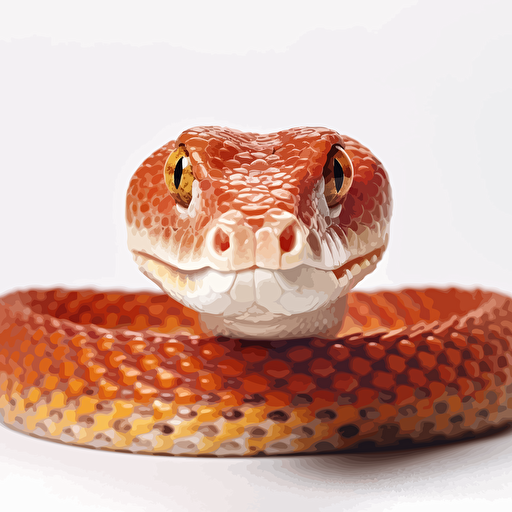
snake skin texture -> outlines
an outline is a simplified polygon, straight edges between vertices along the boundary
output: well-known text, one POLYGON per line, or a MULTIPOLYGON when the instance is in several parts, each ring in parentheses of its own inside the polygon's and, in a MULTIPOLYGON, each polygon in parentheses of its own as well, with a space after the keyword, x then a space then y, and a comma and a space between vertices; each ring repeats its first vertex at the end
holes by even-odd
MULTIPOLYGON (((188 308, 167 295, 54 289, 17 291, 0 298, 0 409, 5 425, 34 436, 80 446, 137 453, 200 456, 240 456, 330 452, 351 449, 363 450, 455 439, 475 435, 512 421, 512 299, 497 293, 450 288, 347 294, 344 314, 333 337, 309 335, 283 339, 247 339, 213 334, 205 328, 201 313, 188 308)), ((327 259, 325 252, 335 255, 334 244, 321 246, 330 228, 340 234, 346 255, 360 267, 367 254, 379 259, 387 242, 387 223, 391 213, 390 187, 382 164, 360 143, 325 129, 298 129, 262 136, 208 127, 186 131, 177 141, 187 145, 197 181, 209 198, 191 219, 181 216, 163 179, 164 164, 178 144, 172 141, 147 159, 135 173, 127 195, 127 225, 137 238, 142 231, 183 264, 182 271, 194 271, 204 263, 207 229, 217 229, 216 220, 235 211, 245 216, 239 232, 249 237, 264 227, 276 208, 319 238, 321 248, 315 252, 319 265, 343 280, 346 262, 327 259), (314 199, 328 152, 335 144, 342 144, 354 167, 354 181, 341 206, 327 222, 321 219, 314 199), (379 243, 371 237, 378 232, 379 243)), ((221 260, 212 262, 223 272, 221 260)))

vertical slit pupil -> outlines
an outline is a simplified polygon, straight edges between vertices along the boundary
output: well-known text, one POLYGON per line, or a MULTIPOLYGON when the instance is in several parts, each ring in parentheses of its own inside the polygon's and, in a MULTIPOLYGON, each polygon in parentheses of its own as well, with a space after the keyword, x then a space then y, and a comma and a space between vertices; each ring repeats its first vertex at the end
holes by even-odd
POLYGON ((334 167, 333 167, 335 182, 336 192, 340 191, 342 187, 344 179, 344 173, 341 165, 337 159, 334 159, 334 167))
POLYGON ((174 173, 174 184, 176 189, 178 189, 181 181, 183 170, 183 157, 181 157, 178 161, 175 168, 174 173))

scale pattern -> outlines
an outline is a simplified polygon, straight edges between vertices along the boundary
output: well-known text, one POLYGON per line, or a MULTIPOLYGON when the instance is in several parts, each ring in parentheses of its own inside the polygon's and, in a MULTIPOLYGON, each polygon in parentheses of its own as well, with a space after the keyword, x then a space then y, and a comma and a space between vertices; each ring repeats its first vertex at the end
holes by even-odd
MULTIPOLYGON (((163 294, 56 290, 17 291, 0 298, 0 412, 6 425, 38 437, 96 448, 155 454, 225 456, 299 453, 394 446, 470 436, 512 421, 512 300, 497 293, 451 289, 349 294, 346 317, 336 339, 307 338, 282 341, 254 341, 208 336, 202 332, 198 315, 163 294)), ((342 144, 354 165, 354 180, 335 226, 346 238, 387 224, 391 213, 391 193, 387 175, 378 159, 359 142, 323 128, 299 128, 263 136, 212 127, 188 130, 149 157, 135 173, 128 190, 126 208, 128 228, 145 231, 188 261, 200 257, 206 227, 215 217, 234 208, 256 229, 263 225, 267 211, 276 208, 296 214, 306 226, 321 230, 321 222, 310 196, 322 172, 326 153, 333 144, 342 144), (205 201, 194 217, 180 216, 163 180, 163 165, 177 143, 186 143, 205 201)))
POLYGON ((197 333, 197 317, 165 295, 108 293, 58 290, 19 292, 4 297, 0 303, 0 409, 6 424, 36 436, 73 444, 133 452, 181 455, 214 455, 219 456, 321 452, 355 448, 364 449, 458 438, 503 425, 512 420, 512 353, 512 300, 494 293, 428 289, 349 295, 349 310, 339 340, 310 338, 287 341, 250 342, 236 339, 206 337, 197 333))
POLYGON ((212 221, 228 211, 242 212, 246 223, 254 229, 261 228, 267 220, 266 213, 276 209, 295 214, 306 227, 325 232, 325 222, 319 217, 313 197, 315 186, 322 174, 326 155, 334 143, 343 145, 354 166, 354 180, 341 210, 336 228, 345 237, 352 231, 356 233, 388 221, 391 215, 391 192, 388 177, 381 162, 363 145, 354 139, 324 128, 297 128, 267 135, 259 135, 215 127, 202 127, 184 132, 177 141, 171 141, 149 156, 134 174, 127 191, 126 216, 128 226, 136 230, 147 230, 148 235, 166 247, 167 251, 176 252, 181 261, 192 261, 200 259, 205 241, 205 234, 212 221), (203 200, 200 208, 191 218, 180 215, 162 177, 165 160, 179 143, 184 143, 189 151, 195 174, 199 177, 203 200))

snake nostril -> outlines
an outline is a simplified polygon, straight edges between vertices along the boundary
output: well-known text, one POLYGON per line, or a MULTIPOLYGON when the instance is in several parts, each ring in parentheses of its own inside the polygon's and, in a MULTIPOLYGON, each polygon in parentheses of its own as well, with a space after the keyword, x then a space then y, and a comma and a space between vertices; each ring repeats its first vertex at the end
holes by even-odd
POLYGON ((280 236, 280 246, 282 253, 286 253, 291 251, 295 244, 296 237, 295 232, 293 225, 288 225, 283 231, 280 236))
POLYGON ((214 248, 218 251, 216 252, 222 253, 229 249, 230 246, 229 237, 222 229, 218 228, 215 234, 214 239, 214 248))

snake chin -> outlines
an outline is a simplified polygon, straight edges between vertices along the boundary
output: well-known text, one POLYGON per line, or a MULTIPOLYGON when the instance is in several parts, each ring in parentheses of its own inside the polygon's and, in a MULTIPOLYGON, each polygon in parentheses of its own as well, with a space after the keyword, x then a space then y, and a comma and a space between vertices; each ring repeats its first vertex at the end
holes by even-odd
POLYGON ((290 269, 273 270, 262 268, 253 268, 241 271, 222 272, 209 268, 192 271, 179 270, 153 255, 140 252, 133 253, 140 270, 170 296, 185 306, 200 313, 206 329, 216 334, 241 338, 291 338, 313 334, 324 334, 334 329, 343 319, 347 293, 362 279, 374 270, 383 253, 384 247, 368 255, 352 259, 333 272, 303 265, 290 269))

